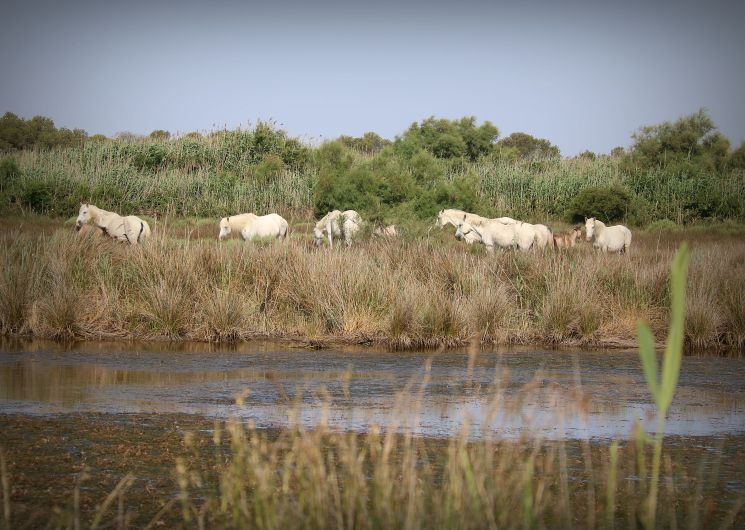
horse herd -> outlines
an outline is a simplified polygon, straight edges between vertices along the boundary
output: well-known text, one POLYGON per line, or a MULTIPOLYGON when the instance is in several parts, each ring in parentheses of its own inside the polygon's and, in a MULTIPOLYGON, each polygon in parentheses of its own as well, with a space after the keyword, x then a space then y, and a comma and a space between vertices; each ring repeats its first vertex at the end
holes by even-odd
MULTIPOLYGON (((489 218, 455 209, 444 209, 438 213, 436 225, 441 228, 451 224, 456 229, 455 238, 468 244, 481 243, 491 252, 498 248, 516 248, 522 251, 533 249, 543 250, 550 246, 560 249, 572 248, 582 233, 581 229, 576 227, 564 234, 555 234, 544 224, 532 224, 507 217, 489 218)), ((92 230, 119 241, 137 245, 152 234, 148 223, 136 216, 124 216, 101 209, 91 204, 82 202, 76 222, 76 229, 82 233, 92 230), (95 228, 88 228, 90 222, 95 228)), ((289 232, 289 223, 276 213, 260 216, 250 213, 245 213, 222 218, 219 223, 219 240, 223 240, 234 233, 246 241, 258 238, 286 239, 289 232)), ((334 238, 341 238, 348 247, 362 228, 364 223, 359 213, 353 210, 332 210, 317 222, 313 229, 314 242, 318 246, 327 238, 329 246, 333 247, 334 238)), ((629 250, 632 235, 629 229, 622 225, 608 226, 593 217, 585 221, 585 237, 597 248, 605 252, 625 252, 629 250)), ((393 225, 377 227, 372 234, 384 237, 398 237, 398 229, 393 225)))

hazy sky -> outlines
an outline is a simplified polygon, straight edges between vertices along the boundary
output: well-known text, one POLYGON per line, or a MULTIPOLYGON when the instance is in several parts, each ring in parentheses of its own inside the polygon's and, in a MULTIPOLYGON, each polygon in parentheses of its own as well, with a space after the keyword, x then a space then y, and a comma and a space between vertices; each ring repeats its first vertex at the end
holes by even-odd
POLYGON ((630 143, 630 136, 639 126, 674 119, 706 107, 723 132, 737 145, 745 138, 745 2, 532 1, 506 2, 468 1, 334 1, 290 0, 259 2, 217 1, 26 1, 6 3, 0 9, 0 112, 11 111, 28 118, 39 113, 53 118, 58 126, 81 127, 91 133, 148 132, 158 128, 181 132, 245 125, 258 119, 274 119, 292 134, 316 140, 372 130, 390 138, 429 115, 452 118, 471 115, 494 122, 504 136, 519 130, 550 139, 568 156, 586 149, 601 152, 630 143))

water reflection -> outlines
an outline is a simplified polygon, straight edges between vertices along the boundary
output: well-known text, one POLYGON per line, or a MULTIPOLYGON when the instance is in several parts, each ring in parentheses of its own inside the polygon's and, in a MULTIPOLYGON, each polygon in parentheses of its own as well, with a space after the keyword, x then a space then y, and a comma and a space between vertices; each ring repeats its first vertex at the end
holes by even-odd
MULTIPOLYGON (((15 345, 0 354, 0 413, 42 414, 99 412, 118 413, 187 413, 218 417, 235 416, 262 426, 282 426, 293 420, 309 426, 325 422, 332 428, 366 430, 372 423, 435 436, 448 436, 465 427, 472 437, 491 436, 514 437, 529 433, 551 438, 612 437, 628 435, 637 420, 653 431, 652 408, 635 354, 619 352, 588 352, 582 353, 509 351, 481 353, 470 368, 463 352, 407 354, 365 350, 299 351, 267 344, 205 350, 203 344, 175 352, 164 347, 101 344, 59 345, 15 345), (235 396, 241 394, 242 405, 237 404, 235 396)), ((702 436, 745 433, 745 384, 742 379, 744 359, 685 358, 679 388, 666 426, 669 434, 702 436)))

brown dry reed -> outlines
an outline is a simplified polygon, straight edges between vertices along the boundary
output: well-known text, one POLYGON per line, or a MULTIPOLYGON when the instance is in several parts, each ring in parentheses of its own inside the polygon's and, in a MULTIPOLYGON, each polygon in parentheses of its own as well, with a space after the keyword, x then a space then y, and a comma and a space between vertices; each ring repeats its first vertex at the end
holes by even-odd
MULTIPOLYGON (((629 255, 605 255, 594 251, 585 241, 569 252, 498 253, 488 256, 481 247, 458 244, 446 231, 435 231, 421 239, 363 240, 349 248, 313 248, 307 235, 295 231, 286 243, 195 240, 179 237, 192 231, 160 223, 152 240, 138 247, 124 246, 102 238, 79 236, 67 226, 53 231, 10 229, 0 237, 0 331, 5 334, 72 339, 145 339, 232 341, 266 338, 327 342, 377 343, 400 349, 462 345, 476 340, 485 344, 534 343, 576 346, 635 346, 637 319, 648 321, 659 340, 667 326, 669 262, 683 235, 637 234, 629 255)), ((745 241, 734 236, 691 234, 692 254, 687 304, 686 341, 689 348, 745 349, 745 241)))

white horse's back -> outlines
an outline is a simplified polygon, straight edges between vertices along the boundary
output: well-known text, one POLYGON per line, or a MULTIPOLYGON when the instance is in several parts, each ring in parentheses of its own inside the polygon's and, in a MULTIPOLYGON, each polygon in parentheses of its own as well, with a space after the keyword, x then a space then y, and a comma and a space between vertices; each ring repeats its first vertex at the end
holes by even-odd
POLYGON ((285 219, 276 213, 273 213, 262 216, 254 216, 254 218, 249 220, 241 230, 241 235, 244 240, 248 240, 256 238, 270 237, 280 239, 285 239, 288 233, 289 225, 285 219))

